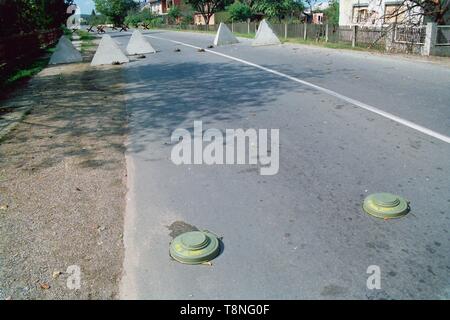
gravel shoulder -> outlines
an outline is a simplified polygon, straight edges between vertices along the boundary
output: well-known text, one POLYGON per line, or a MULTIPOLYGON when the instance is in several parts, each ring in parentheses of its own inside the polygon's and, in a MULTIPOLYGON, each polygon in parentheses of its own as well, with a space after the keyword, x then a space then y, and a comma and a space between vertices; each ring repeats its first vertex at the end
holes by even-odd
POLYGON ((123 220, 126 190, 125 141, 127 117, 123 93, 122 67, 110 66, 93 69, 86 63, 47 67, 31 81, 26 88, 10 99, 9 104, 24 102, 32 105, 29 114, 2 140, 0 147, 0 299, 115 299, 118 294, 118 285, 122 272, 123 248, 123 220), (78 266, 81 271, 81 287, 77 289, 69 288, 66 283, 74 277, 69 266, 78 266))

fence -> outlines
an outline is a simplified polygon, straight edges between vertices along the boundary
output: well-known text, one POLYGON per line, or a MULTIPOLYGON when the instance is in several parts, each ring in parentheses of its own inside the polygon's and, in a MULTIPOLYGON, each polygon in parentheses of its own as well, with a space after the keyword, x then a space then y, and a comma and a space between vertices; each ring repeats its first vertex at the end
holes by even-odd
POLYGON ((444 25, 446 26, 437 26, 437 32, 436 45, 440 46, 441 45, 450 45, 450 26, 448 25, 444 25))
POLYGON ((396 25, 394 28, 394 42, 400 43, 411 44, 418 44, 422 45, 425 43, 426 31, 426 26, 411 26, 396 25))
MULTIPOLYGON (((277 36, 284 39, 289 38, 329 42, 337 43, 340 42, 351 44, 354 46, 372 46, 375 42, 380 47, 384 47, 383 29, 358 28, 347 26, 336 26, 320 24, 284 23, 273 23, 272 27, 277 36)), ((232 32, 244 35, 246 34, 251 35, 255 35, 258 25, 256 22, 241 22, 237 23, 227 23, 227 25, 232 32)), ((218 30, 218 25, 212 25, 208 26, 202 25, 165 25, 160 26, 167 29, 172 29, 194 31, 209 31, 214 32, 218 30)))
POLYGON ((60 29, 51 29, 53 30, 37 31, 32 33, 15 35, 8 37, 0 38, 0 82, 17 69, 28 64, 41 54, 43 49, 56 42, 62 33, 60 29))
MULTIPOLYGON (((450 26, 436 26, 435 24, 418 26, 392 25, 387 25, 379 27, 340 26, 317 24, 291 23, 273 23, 272 27, 277 36, 284 39, 297 39, 305 41, 310 40, 318 42, 339 43, 349 44, 353 47, 361 47, 372 48, 384 51, 395 52, 425 54, 450 55, 450 26)), ((227 23, 227 25, 233 32, 243 35, 255 35, 258 25, 254 22, 227 23)), ((217 31, 218 25, 205 26, 203 25, 163 25, 163 28, 202 31, 217 31)))

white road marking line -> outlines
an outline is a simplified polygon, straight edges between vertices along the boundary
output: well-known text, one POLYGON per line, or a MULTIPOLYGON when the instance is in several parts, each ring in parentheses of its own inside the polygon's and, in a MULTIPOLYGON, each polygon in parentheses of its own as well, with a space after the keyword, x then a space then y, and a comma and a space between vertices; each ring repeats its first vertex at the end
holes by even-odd
MULTIPOLYGON (((413 129, 429 136, 450 144, 450 137, 427 128, 405 119, 359 101, 336 92, 314 84, 263 66, 238 58, 225 54, 207 49, 204 49, 205 51, 225 58, 231 60, 245 64, 276 75, 315 89, 342 100, 361 108, 374 113, 391 120, 413 129)), ((196 49, 203 49, 203 48, 182 42, 156 36, 146 35, 148 37, 167 41, 196 49)))

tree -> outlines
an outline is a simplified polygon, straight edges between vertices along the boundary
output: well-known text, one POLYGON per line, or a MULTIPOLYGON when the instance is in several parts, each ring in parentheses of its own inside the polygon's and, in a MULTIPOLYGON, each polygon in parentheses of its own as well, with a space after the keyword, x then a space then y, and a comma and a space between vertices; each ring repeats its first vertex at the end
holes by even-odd
POLYGON ((253 0, 252 3, 252 7, 255 12, 259 12, 263 13, 266 17, 272 18, 276 17, 280 20, 284 17, 294 14, 295 12, 302 11, 304 7, 302 2, 299 0, 253 0))
POLYGON ((339 0, 331 0, 329 3, 329 7, 324 10, 324 15, 327 22, 328 23, 334 25, 339 25, 339 0))
POLYGON ((250 18, 251 18, 252 14, 252 10, 250 6, 246 3, 243 3, 239 1, 234 2, 234 3, 227 7, 227 10, 232 21, 245 21, 250 18))
POLYGON ((182 14, 180 8, 177 6, 172 6, 169 10, 167 14, 169 18, 172 22, 177 22, 182 16, 182 14))
POLYGON ((13 33, 28 32, 41 29, 50 29, 59 27, 66 22, 67 18, 71 15, 67 13, 68 6, 72 4, 74 0, 0 0, 0 34, 5 35, 13 33))
POLYGON ((106 16, 110 18, 115 25, 119 25, 123 24, 124 20, 127 15, 128 11, 137 8, 138 4, 133 0, 94 0, 96 7, 97 11, 106 16))
POLYGON ((413 24, 422 23, 426 21, 434 22, 440 25, 444 25, 450 22, 450 0, 403 0, 396 8, 382 17, 385 20, 396 20, 397 23, 413 24))
POLYGON ((194 10, 200 13, 203 17, 205 21, 205 24, 208 26, 211 18, 214 14, 217 11, 221 9, 226 5, 227 1, 223 0, 186 0, 186 3, 191 5, 194 10))

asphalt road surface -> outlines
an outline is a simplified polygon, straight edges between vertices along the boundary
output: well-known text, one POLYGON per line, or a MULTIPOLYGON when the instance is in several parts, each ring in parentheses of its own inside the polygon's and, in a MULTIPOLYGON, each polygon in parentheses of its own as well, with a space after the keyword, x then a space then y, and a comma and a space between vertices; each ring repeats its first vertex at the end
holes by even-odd
MULTIPOLYGON (((213 52, 199 52, 196 47, 208 48, 214 35, 161 31, 151 31, 145 33, 158 52, 124 66, 126 77, 126 104, 131 118, 127 157, 129 181, 128 207, 125 222, 125 272, 121 286, 121 297, 126 298, 163 299, 369 299, 450 298, 450 144, 444 140, 450 136, 450 68, 434 64, 372 54, 292 45, 253 48, 247 39, 237 45, 208 49, 213 52), (261 176, 257 165, 174 165, 170 157, 173 146, 169 137, 177 127, 192 130, 194 122, 202 120, 204 129, 280 129, 280 167, 277 175, 261 176), (223 251, 210 266, 190 266, 177 263, 168 256, 173 228, 186 225, 209 230, 223 237, 223 251), (364 197, 375 192, 393 192, 410 200, 412 210, 406 217, 392 220, 377 219, 363 212, 361 207, 364 197), (381 271, 381 289, 367 289, 368 266, 379 266, 381 271)), ((112 37, 125 47, 131 33, 113 33, 112 37)))

